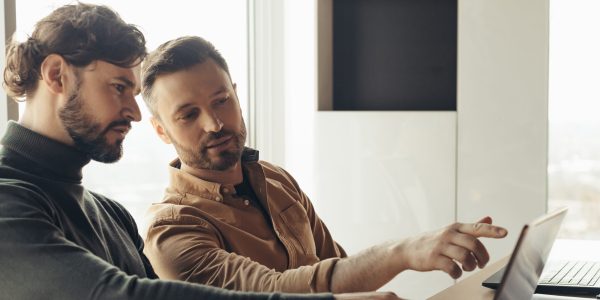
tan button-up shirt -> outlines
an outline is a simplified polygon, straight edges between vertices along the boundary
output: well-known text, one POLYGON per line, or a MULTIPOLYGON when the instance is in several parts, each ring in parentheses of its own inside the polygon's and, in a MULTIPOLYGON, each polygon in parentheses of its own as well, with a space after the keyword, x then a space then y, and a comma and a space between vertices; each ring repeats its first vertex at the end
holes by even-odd
POLYGON ((282 169, 266 162, 258 161, 258 151, 246 148, 242 160, 245 172, 260 204, 236 195, 234 186, 228 186, 202 180, 179 169, 179 161, 174 161, 170 168, 171 181, 162 203, 152 205, 149 211, 150 223, 144 252, 150 260, 160 278, 183 280, 236 290, 250 291, 329 292, 331 275, 338 258, 346 256, 345 252, 332 238, 327 228, 316 214, 311 203, 292 177, 282 169))

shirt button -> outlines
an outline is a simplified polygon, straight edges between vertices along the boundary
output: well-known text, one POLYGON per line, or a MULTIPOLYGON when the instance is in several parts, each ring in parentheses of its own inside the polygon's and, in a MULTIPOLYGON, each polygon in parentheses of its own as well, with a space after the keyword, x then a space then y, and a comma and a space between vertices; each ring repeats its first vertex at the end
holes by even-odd
POLYGON ((248 206, 250 203, 251 202, 247 199, 246 199, 243 201, 244 205, 248 206))
POLYGON ((217 202, 221 202, 222 200, 222 198, 217 196, 215 199, 217 202))
POLYGON ((227 188, 222 188, 223 193, 229 193, 229 189, 227 188))

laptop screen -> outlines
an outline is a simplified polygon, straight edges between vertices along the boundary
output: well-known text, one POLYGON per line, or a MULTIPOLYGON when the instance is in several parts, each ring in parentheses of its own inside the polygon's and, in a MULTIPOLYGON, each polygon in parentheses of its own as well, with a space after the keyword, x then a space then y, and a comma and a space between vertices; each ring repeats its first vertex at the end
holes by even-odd
POLYGON ((566 213, 566 209, 562 209, 546 215, 524 226, 511 257, 508 263, 501 282, 494 299, 500 300, 517 299, 530 299, 535 291, 537 284, 555 239, 563 219, 566 213))

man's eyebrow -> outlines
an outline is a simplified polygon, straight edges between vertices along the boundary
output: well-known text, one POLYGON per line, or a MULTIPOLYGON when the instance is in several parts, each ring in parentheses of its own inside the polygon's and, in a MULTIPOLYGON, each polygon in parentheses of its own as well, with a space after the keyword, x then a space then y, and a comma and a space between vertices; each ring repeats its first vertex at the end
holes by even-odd
POLYGON ((221 86, 219 89, 210 96, 211 98, 216 96, 227 91, 227 88, 225 86, 221 86))
POLYGON ((130 80, 127 77, 123 76, 118 76, 114 78, 121 81, 124 83, 124 84, 131 88, 135 87, 135 84, 130 80))
POLYGON ((192 106, 192 104, 190 103, 183 103, 185 104, 181 104, 177 106, 173 113, 174 114, 175 114, 190 106, 192 106))

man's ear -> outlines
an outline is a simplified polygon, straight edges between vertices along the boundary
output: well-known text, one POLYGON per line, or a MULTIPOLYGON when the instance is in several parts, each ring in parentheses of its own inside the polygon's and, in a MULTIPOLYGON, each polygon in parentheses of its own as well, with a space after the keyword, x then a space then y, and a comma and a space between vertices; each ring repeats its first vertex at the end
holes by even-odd
POLYGON ((43 83, 52 93, 59 94, 65 91, 64 85, 65 77, 65 73, 68 66, 67 62, 60 55, 54 54, 49 54, 44 60, 41 64, 40 68, 41 74, 41 79, 43 83))
POLYGON ((170 138, 166 133, 165 129, 161 123, 156 117, 152 116, 150 119, 150 121, 155 131, 162 141, 167 144, 171 144, 172 143, 170 138))

